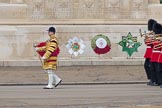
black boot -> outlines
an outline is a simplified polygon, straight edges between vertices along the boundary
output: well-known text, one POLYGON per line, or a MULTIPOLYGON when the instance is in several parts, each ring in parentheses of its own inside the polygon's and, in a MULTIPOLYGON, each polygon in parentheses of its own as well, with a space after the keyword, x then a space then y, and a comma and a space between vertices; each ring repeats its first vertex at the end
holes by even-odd
POLYGON ((162 84, 161 83, 160 88, 162 88, 162 84))
POLYGON ((154 82, 150 85, 153 86, 157 86, 159 85, 155 82, 154 82))
POLYGON ((147 85, 151 86, 152 85, 152 81, 150 79, 148 83, 147 81, 147 85))

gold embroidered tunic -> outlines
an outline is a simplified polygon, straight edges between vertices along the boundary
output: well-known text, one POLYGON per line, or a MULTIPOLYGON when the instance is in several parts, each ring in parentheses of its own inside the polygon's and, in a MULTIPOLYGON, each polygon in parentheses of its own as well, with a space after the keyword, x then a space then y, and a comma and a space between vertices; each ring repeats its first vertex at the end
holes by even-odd
POLYGON ((49 40, 46 41, 46 45, 42 47, 37 47, 39 48, 38 51, 45 51, 44 55, 42 56, 46 58, 45 59, 43 63, 43 64, 42 68, 48 70, 46 69, 51 69, 56 70, 57 68, 57 56, 51 54, 57 49, 58 45, 58 41, 55 35, 51 35, 49 40))

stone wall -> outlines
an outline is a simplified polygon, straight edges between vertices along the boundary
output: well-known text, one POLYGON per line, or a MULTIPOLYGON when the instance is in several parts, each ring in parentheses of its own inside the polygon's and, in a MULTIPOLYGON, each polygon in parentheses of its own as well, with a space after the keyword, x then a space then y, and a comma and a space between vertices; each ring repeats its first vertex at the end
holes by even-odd
MULTIPOLYGON (((143 39, 139 36, 139 32, 138 34, 139 28, 145 29, 145 26, 141 25, 90 25, 54 25, 57 29, 57 36, 58 36, 61 49, 61 52, 60 57, 63 58, 71 58, 71 57, 68 53, 67 49, 65 47, 69 38, 72 38, 76 36, 84 40, 86 45, 85 53, 84 54, 79 56, 79 57, 86 58, 94 58, 99 57, 99 56, 95 54, 91 48, 91 44, 90 41, 93 37, 94 36, 101 33, 106 35, 110 38, 112 46, 111 52, 101 56, 100 57, 110 58, 117 57, 127 57, 126 53, 122 53, 121 51, 121 47, 115 44, 121 40, 121 36, 125 36, 127 35, 129 31, 135 36, 137 36, 139 41, 143 43, 143 39)), ((22 57, 24 59, 32 59, 35 55, 34 56, 34 51, 32 47, 33 43, 40 42, 47 39, 48 37, 47 33, 45 30, 50 26, 46 26, 34 25, 30 26, 26 25, 27 26, 0 26, 2 27, 0 30, 1 31, 0 40, 1 42, 0 49, 4 49, 3 50, 0 57, 2 60, 3 58, 8 59, 6 58, 13 59, 18 59, 22 57), (4 32, 4 29, 8 29, 6 30, 4 32), (7 40, 7 42, 5 41, 3 40, 7 40)), ((134 57, 140 57, 142 56, 144 51, 143 51, 145 46, 143 45, 144 46, 139 48, 139 52, 134 54, 134 57)))
MULTIPOLYGON (((162 5, 160 5, 158 0, 100 0, 100 2, 97 0, 0 0, 0 49, 1 49, 0 58, 2 61, 9 60, 21 60, 19 61, 28 60, 38 60, 37 56, 32 47, 33 43, 42 41, 48 38, 47 34, 46 29, 51 26, 55 26, 57 29, 57 35, 59 39, 61 49, 61 53, 59 57, 60 60, 67 59, 65 60, 82 59, 90 60, 94 59, 101 60, 106 58, 107 59, 115 60, 117 58, 126 58, 128 54, 121 52, 121 47, 115 44, 121 40, 121 36, 125 35, 129 32, 138 37, 138 41, 143 43, 143 39, 139 37, 139 28, 142 28, 142 30, 147 30, 147 20, 150 18, 156 18, 160 23, 161 21, 162 5), (111 52, 101 56, 96 55, 91 48, 90 41, 92 37, 101 33, 106 35, 110 38, 112 46, 111 52), (86 45, 85 53, 76 58, 69 55, 65 47, 68 39, 73 37, 76 36, 84 40, 86 45)), ((145 50, 145 46, 144 44, 139 48, 139 52, 133 54, 133 58, 142 58, 145 50)))
MULTIPOLYGON (((154 14, 150 12, 153 9, 148 6, 153 5, 158 5, 157 0, 100 0, 100 2, 96 0, 11 0, 3 1, 5 0, 0 0, 0 10, 1 8, 0 15, 1 13, 0 21, 4 21, 8 24, 8 21, 17 23, 21 23, 21 24, 25 23, 42 24, 40 23, 48 24, 52 22, 57 22, 55 23, 63 22, 65 23, 70 20, 72 24, 73 23, 82 23, 87 22, 85 20, 89 19, 92 23, 97 20, 98 21, 111 21, 109 22, 123 20, 135 22, 133 21, 145 21, 148 17, 148 16, 154 14), (7 14, 5 16, 5 13, 9 13, 7 14)), ((162 11, 157 10, 160 12, 162 11)))

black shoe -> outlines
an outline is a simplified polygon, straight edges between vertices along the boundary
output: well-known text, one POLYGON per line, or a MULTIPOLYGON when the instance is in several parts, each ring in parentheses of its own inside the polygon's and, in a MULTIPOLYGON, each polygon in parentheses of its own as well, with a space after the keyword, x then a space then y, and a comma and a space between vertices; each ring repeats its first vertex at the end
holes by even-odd
POLYGON ((160 88, 162 88, 162 85, 160 85, 160 88))
POLYGON ((150 80, 148 83, 147 81, 147 85, 151 86, 152 85, 152 81, 150 80))
POLYGON ((155 82, 154 82, 150 85, 153 86, 157 86, 159 85, 155 82))
POLYGON ((56 87, 61 84, 62 80, 61 80, 54 86, 56 87))

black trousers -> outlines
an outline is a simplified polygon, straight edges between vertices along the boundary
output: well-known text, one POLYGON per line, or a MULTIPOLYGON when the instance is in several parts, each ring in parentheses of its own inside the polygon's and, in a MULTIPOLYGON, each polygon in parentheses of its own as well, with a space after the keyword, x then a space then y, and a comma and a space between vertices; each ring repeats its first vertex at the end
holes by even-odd
POLYGON ((158 63, 156 62, 150 62, 151 75, 151 79, 153 83, 154 82, 157 84, 159 84, 158 77, 158 63))
POLYGON ((157 76, 159 84, 162 85, 162 63, 158 63, 158 71, 157 75, 159 76, 157 76))
POLYGON ((150 66, 151 68, 150 63, 150 59, 148 58, 146 58, 144 63, 144 67, 147 77, 147 79, 151 79, 151 71, 150 66))

